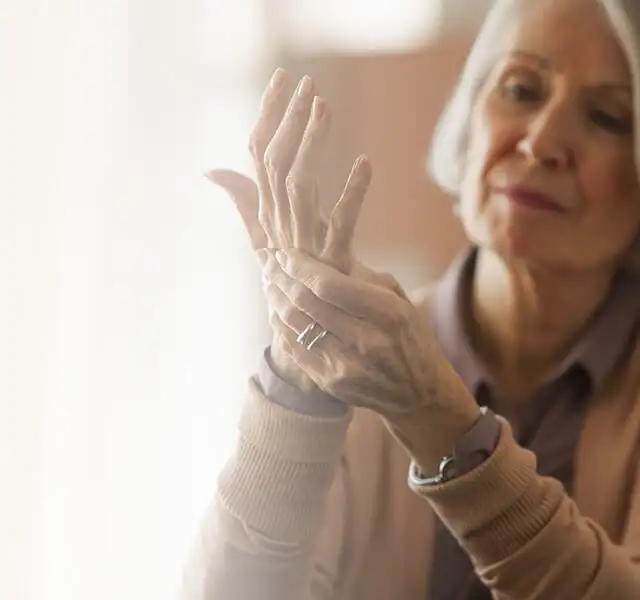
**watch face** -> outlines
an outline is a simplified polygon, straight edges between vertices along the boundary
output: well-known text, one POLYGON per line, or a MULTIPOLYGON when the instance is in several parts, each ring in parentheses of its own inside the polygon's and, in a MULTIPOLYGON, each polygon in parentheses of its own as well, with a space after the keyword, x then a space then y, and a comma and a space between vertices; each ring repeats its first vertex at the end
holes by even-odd
POLYGON ((491 411, 483 407, 483 415, 473 428, 455 446, 452 456, 446 457, 440 461, 437 475, 430 477, 426 477, 419 471, 414 462, 410 472, 410 479, 413 484, 421 486, 428 485, 437 485, 464 475, 475 469, 491 456, 498 442, 500 433, 500 423, 491 411))
POLYGON ((442 460, 439 467, 439 472, 440 478, 444 481, 448 481, 454 478, 458 475, 457 460, 453 457, 447 457, 442 460))

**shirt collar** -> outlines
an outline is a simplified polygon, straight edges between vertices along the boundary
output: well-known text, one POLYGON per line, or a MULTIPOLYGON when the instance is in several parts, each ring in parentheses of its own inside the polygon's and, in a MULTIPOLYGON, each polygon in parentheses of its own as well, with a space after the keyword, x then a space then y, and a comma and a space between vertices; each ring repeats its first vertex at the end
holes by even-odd
MULTIPOLYGON (((626 350, 632 334, 640 321, 640 277, 627 271, 621 271, 615 280, 611 292, 561 366, 557 378, 578 365, 587 373, 592 389, 600 388, 626 350)), ((456 259, 437 286, 433 311, 435 333, 442 350, 470 391, 476 395, 481 385, 490 385, 490 378, 487 370, 471 346, 464 326, 462 305, 465 288, 472 278, 477 256, 477 248, 472 247, 456 259)))

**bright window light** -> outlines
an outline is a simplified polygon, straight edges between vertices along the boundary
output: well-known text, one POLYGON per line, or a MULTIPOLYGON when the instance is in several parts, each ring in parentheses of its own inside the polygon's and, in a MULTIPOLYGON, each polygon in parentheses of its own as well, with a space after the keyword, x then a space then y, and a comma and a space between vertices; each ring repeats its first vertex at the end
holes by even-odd
POLYGON ((314 0, 285 0, 282 15, 283 38, 297 49, 336 52, 379 52, 407 51, 423 45, 438 31, 442 20, 442 3, 438 0, 377 0, 373 2, 366 0, 325 0, 321 2, 314 0))

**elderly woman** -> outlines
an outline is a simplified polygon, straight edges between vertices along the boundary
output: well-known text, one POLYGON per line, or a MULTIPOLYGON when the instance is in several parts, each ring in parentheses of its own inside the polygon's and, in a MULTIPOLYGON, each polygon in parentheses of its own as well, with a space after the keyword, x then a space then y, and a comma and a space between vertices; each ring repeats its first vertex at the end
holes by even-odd
POLYGON ((230 191, 244 219, 262 266, 274 337, 259 374, 251 381, 236 451, 220 478, 215 507, 205 529, 187 596, 194 599, 473 600, 483 598, 565 600, 627 600, 640 598, 640 344, 640 281, 637 265, 640 207, 639 159, 640 5, 636 0, 499 0, 487 19, 438 131, 432 153, 432 176, 458 199, 458 212, 472 244, 439 284, 411 303, 391 277, 370 272, 352 260, 351 237, 371 174, 366 159, 359 159, 328 222, 319 215, 316 193, 317 162, 329 125, 329 111, 307 77, 290 100, 286 74, 278 70, 267 92, 252 140, 258 186, 232 172, 213 171, 210 178, 230 191))

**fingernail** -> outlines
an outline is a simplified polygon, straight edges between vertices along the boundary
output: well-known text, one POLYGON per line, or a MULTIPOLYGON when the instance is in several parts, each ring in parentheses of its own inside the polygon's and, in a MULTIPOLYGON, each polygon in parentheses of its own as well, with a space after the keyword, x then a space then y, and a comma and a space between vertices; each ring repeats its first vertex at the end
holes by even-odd
POLYGON ((317 95, 314 99, 313 110, 314 115, 317 119, 321 119, 325 112, 326 105, 326 101, 317 95))
POLYGON ((364 155, 360 155, 356 161, 355 167, 357 171, 359 171, 365 167, 368 160, 366 156, 364 155))
POLYGON ((223 173, 222 175, 215 171, 204 173, 204 177, 210 182, 216 186, 220 188, 226 192, 233 197, 235 191, 231 181, 230 183, 223 173))
POLYGON ((309 76, 305 75, 300 82, 297 91, 297 93, 300 98, 305 98, 309 96, 313 88, 313 81, 309 76))
POLYGON ((280 89, 283 85, 286 79, 286 72, 281 68, 279 67, 275 69, 270 82, 270 87, 275 90, 280 89))
POLYGON ((216 173, 207 172, 203 174, 206 179, 211 183, 220 188, 226 191, 229 191, 229 189, 223 180, 222 182, 216 173))
POLYGON ((354 169, 357 176, 363 179, 369 178, 371 172, 369 160, 365 155, 361 155, 357 160, 354 169))

